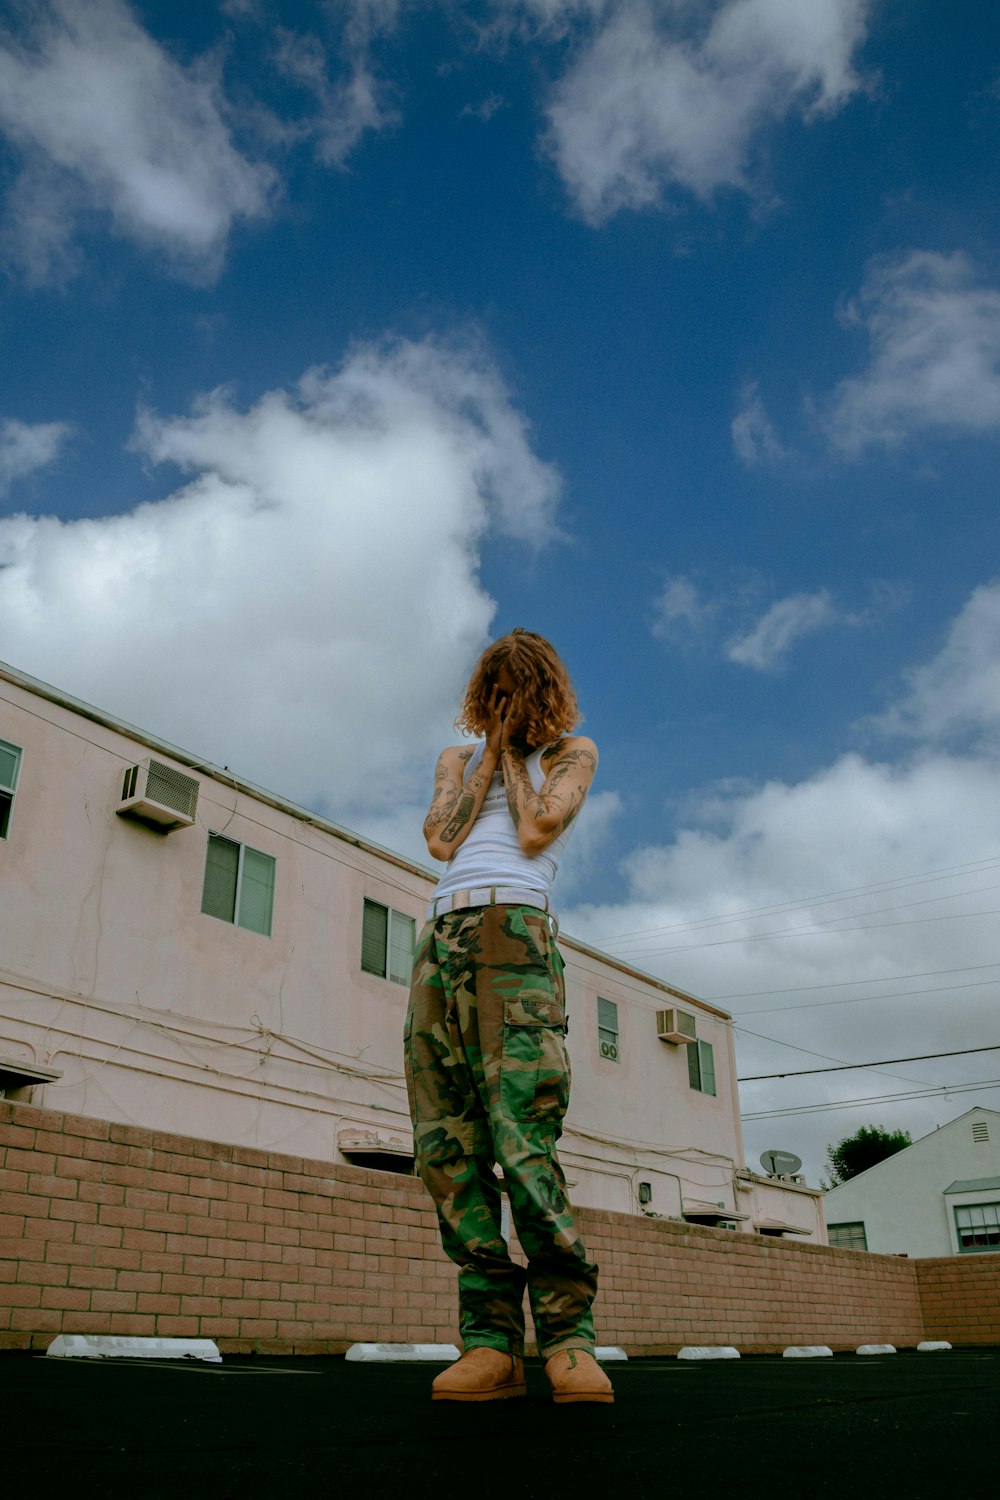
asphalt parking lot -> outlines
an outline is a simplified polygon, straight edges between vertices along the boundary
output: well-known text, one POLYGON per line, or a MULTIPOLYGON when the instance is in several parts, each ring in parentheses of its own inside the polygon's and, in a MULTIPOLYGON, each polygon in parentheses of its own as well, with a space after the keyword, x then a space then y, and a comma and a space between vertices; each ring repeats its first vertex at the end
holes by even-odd
POLYGON ((655 1358, 608 1365, 616 1387, 615 1406, 552 1406, 540 1363, 529 1362, 527 1400, 473 1405, 429 1402, 428 1384, 439 1366, 346 1363, 343 1359, 228 1358, 222 1363, 64 1360, 16 1353, 0 1357, 3 1475, 5 1492, 116 1497, 206 1495, 218 1500, 344 1493, 496 1496, 569 1497, 625 1491, 631 1496, 692 1495, 721 1490, 812 1497, 889 1489, 907 1500, 956 1488, 968 1494, 995 1493, 1000 1409, 1000 1348, 800 1360, 761 1357, 707 1364, 655 1358))

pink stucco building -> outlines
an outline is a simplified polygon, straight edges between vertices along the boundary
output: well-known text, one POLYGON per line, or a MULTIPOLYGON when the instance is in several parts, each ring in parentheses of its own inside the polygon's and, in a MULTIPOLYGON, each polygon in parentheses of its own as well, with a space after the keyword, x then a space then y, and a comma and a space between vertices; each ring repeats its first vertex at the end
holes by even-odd
MULTIPOLYGON (((79 1115, 341 1163, 406 1168, 410 1133, 401 1067, 401 1034, 412 939, 433 888, 434 874, 272 794, 6 666, 0 667, 0 1088, 9 1098, 79 1115)), ((665 1216, 771 1234, 824 1240, 821 1194, 801 1183, 762 1178, 744 1166, 731 1020, 725 1012, 612 959, 563 933, 574 1085, 561 1154, 575 1201, 586 1207, 665 1216)))

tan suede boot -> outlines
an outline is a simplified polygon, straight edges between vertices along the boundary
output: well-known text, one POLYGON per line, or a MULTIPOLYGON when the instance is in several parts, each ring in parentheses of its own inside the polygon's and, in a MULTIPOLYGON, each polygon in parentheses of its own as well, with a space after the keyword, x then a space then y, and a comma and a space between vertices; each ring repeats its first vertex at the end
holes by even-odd
POLYGON ((611 1382, 595 1359, 589 1352, 580 1349, 559 1350, 545 1363, 545 1373, 551 1385, 554 1403, 589 1402, 611 1404, 614 1400, 611 1382))
POLYGON ((525 1396, 526 1392, 522 1359, 488 1347, 477 1346, 466 1351, 459 1360, 436 1377, 432 1384, 432 1400, 475 1402, 525 1396))

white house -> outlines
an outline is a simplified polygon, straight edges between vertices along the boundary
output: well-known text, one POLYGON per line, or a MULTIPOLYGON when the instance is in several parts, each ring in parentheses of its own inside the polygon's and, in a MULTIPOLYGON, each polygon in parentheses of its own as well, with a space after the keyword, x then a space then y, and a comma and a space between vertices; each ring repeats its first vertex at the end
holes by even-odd
MULTIPOLYGON (((234 775, 0 663, 0 1092, 60 1110, 298 1155, 407 1170, 413 1158, 400 1046, 413 939, 434 887, 434 874, 234 775)), ((760 1177, 744 1168, 731 1019, 727 1013, 564 936, 574 1089, 561 1152, 575 1199, 584 1205, 823 1239, 822 1197, 818 1190, 760 1177)))
POLYGON ((1000 1112, 977 1106, 843 1184, 828 1191, 824 1198, 830 1245, 924 1258, 1000 1251, 1000 1112))

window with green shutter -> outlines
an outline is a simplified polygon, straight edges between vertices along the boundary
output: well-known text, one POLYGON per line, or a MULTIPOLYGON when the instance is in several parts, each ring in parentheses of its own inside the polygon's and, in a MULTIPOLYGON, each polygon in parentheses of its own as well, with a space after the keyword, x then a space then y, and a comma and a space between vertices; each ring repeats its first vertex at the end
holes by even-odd
POLYGON ((717 1095, 714 1062, 714 1053, 712 1045, 699 1039, 686 1047, 688 1060, 689 1082, 692 1088, 712 1096, 717 1095))
POLYGON ((361 967, 363 971, 406 986, 410 981, 415 943, 416 920, 407 915, 366 898, 363 908, 361 967))
POLYGON ((413 963, 415 940, 415 920, 401 913, 390 910, 389 960, 389 979, 401 984, 409 985, 413 963))
POLYGON ((6 839, 17 786, 22 752, 20 748, 0 739, 0 839, 6 839))
POLYGON ((364 901, 363 918, 361 965, 364 972, 384 977, 386 973, 386 961, 389 909, 367 899, 364 901))
POLYGON ((215 833, 209 833, 202 901, 202 912, 264 936, 271 936, 276 864, 274 857, 215 833))
POLYGON ((618 1007, 616 1003, 598 996, 597 1001, 599 1053, 601 1057, 618 1062, 620 1055, 620 1041, 618 1007))

